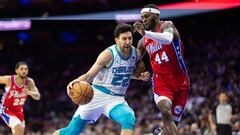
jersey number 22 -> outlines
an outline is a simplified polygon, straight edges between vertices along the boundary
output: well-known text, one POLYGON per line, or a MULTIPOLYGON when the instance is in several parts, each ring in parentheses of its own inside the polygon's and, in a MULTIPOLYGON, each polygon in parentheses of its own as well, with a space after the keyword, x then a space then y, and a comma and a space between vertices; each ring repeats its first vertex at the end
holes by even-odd
POLYGON ((131 78, 131 74, 124 74, 126 75, 122 74, 114 74, 114 76, 111 84, 116 86, 120 86, 124 87, 128 86, 129 82, 129 81, 131 78))

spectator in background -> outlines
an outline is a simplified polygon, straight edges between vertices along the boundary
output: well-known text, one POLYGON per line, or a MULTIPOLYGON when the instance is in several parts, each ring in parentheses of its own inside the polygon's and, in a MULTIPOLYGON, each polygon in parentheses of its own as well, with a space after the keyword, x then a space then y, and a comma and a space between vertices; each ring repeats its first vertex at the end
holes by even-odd
POLYGON ((231 119, 232 117, 232 109, 231 105, 227 103, 227 97, 226 93, 221 92, 219 96, 219 104, 217 105, 216 112, 216 123, 215 125, 214 118, 210 112, 209 120, 211 127, 211 129, 214 133, 215 129, 217 133, 219 135, 232 135, 231 119))

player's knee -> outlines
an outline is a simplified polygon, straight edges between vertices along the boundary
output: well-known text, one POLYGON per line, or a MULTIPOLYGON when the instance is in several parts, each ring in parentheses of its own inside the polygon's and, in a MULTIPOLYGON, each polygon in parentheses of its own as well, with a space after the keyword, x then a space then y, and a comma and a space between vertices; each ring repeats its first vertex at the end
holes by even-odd
POLYGON ((161 112, 163 116, 163 119, 167 120, 171 120, 172 119, 171 104, 167 102, 163 101, 160 101, 158 105, 161 112))
POLYGON ((13 134, 16 135, 23 135, 24 131, 24 126, 20 124, 19 124, 15 126, 13 130, 13 134))
POLYGON ((122 117, 121 121, 120 125, 121 123, 122 129, 127 129, 134 130, 135 124, 136 119, 134 113, 133 113, 130 112, 126 114, 122 117))

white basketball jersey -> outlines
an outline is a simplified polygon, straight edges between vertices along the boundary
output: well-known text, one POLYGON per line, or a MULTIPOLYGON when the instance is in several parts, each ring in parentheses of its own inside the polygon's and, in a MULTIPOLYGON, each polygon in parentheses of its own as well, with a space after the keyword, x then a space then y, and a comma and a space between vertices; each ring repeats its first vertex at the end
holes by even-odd
POLYGON ((108 48, 110 51, 112 55, 112 62, 110 66, 103 69, 102 69, 94 79, 92 83, 94 85, 96 85, 109 90, 114 93, 119 94, 125 94, 130 82, 132 73, 135 68, 137 61, 138 61, 137 52, 136 48, 132 46, 130 52, 130 54, 128 58, 125 58, 123 57, 118 49, 117 45, 116 44, 109 47, 108 48))

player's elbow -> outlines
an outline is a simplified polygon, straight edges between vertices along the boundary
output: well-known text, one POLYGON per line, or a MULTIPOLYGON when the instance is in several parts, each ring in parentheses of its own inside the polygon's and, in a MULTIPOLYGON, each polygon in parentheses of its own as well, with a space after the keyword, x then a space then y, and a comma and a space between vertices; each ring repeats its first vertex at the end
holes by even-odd
POLYGON ((40 100, 41 99, 41 95, 39 94, 38 94, 33 98, 36 100, 40 100))

